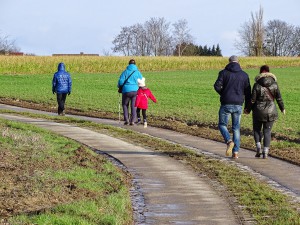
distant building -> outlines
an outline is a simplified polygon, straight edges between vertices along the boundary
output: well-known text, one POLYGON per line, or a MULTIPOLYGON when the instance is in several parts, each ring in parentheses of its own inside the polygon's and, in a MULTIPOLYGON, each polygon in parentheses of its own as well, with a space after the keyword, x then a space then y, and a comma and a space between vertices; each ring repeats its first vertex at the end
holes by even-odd
POLYGON ((16 56, 22 56, 25 54, 22 52, 6 52, 5 55, 16 56))
POLYGON ((79 53, 81 54, 52 54, 52 56, 99 56, 99 54, 86 54, 82 52, 79 53))

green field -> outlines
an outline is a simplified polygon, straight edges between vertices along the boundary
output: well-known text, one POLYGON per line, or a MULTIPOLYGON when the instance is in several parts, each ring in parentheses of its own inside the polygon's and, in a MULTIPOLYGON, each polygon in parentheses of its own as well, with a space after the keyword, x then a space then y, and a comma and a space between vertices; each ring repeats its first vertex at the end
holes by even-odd
MULTIPOLYGON (((150 103, 148 114, 150 117, 161 118, 170 118, 188 123, 211 124, 217 124, 219 104, 219 97, 212 87, 217 77, 218 70, 205 70, 202 71, 150 72, 142 72, 146 79, 146 85, 150 88, 158 100, 158 104, 150 103)), ((73 90, 71 95, 67 99, 67 109, 72 108, 84 111, 92 111, 113 112, 117 118, 118 112, 119 97, 116 86, 119 74, 72 74, 73 82, 73 90)), ((19 99, 37 103, 43 103, 56 107, 56 98, 51 91, 52 74, 47 75, 0 75, 1 82, 0 87, 0 97, 19 99)), ((300 67, 295 68, 280 68, 272 69, 272 71, 277 77, 286 108, 287 113, 284 117, 281 113, 278 121, 275 125, 273 131, 294 138, 299 137, 300 127, 297 116, 300 109, 300 104, 297 100, 300 92, 300 67)), ((244 115, 242 121, 242 127, 251 129, 251 115, 244 115)), ((257 69, 245 69, 250 76, 252 86, 254 78, 257 74, 257 69)))
MULTIPOLYGON (((127 64, 129 58, 87 58, 23 57, 16 58, 0 57, 0 100, 7 102, 13 101, 16 105, 24 103, 32 103, 32 107, 40 106, 44 110, 56 110, 56 96, 52 94, 51 82, 53 74, 56 70, 57 62, 62 61, 66 62, 67 70, 71 73, 73 80, 73 90, 71 95, 67 97, 66 109, 79 112, 88 115, 104 115, 108 118, 118 119, 119 107, 119 95, 117 91, 117 82, 120 74, 127 64)), ((207 127, 215 132, 207 133, 221 137, 218 131, 214 130, 217 125, 219 104, 219 95, 212 89, 219 71, 228 63, 226 58, 197 57, 171 58, 139 58, 138 65, 146 79, 146 83, 158 100, 158 104, 150 103, 148 112, 151 122, 159 121, 183 124, 187 130, 194 132, 195 126, 185 126, 189 125, 197 125, 207 127)), ((260 66, 266 63, 270 65, 271 71, 277 76, 279 85, 286 108, 287 113, 284 117, 281 113, 273 129, 272 152, 275 156, 290 160, 300 165, 299 156, 300 149, 299 142, 299 136, 300 132, 298 119, 300 104, 298 100, 300 75, 300 58, 245 58, 241 60, 241 65, 249 75, 252 87, 260 66)), ((223 175, 217 178, 236 195, 241 205, 246 205, 246 210, 255 216, 259 224, 282 224, 282 221, 289 221, 291 225, 299 222, 299 216, 295 210, 286 209, 286 200, 275 194, 271 194, 267 187, 253 187, 252 179, 242 174, 232 175, 232 168, 218 167, 219 160, 212 167, 212 162, 200 159, 199 155, 190 152, 186 157, 179 160, 188 161, 193 165, 207 167, 207 173, 223 175), (228 175, 223 176, 227 171, 228 175), (280 222, 273 223, 276 220, 280 222), (227 178, 222 181, 223 177, 227 178)), ((121 129, 114 129, 113 135, 120 132, 121 137, 126 137, 129 142, 133 140, 154 149, 162 149, 171 155, 180 146, 167 143, 161 143, 157 140, 144 140, 151 137, 121 129)), ((242 146, 251 148, 253 144, 252 131, 252 120, 251 115, 242 115, 242 146), (247 140, 251 145, 245 145, 247 140)), ((55 212, 66 211, 65 208, 56 208, 55 212)), ((54 117, 59 120, 67 120, 69 117, 54 117)), ((102 127, 105 131, 112 128, 102 127)), ((22 217, 17 219, 28 221, 22 217)), ((37 219, 44 219, 42 215, 37 219)), ((261 181, 256 184, 261 185, 261 181)))

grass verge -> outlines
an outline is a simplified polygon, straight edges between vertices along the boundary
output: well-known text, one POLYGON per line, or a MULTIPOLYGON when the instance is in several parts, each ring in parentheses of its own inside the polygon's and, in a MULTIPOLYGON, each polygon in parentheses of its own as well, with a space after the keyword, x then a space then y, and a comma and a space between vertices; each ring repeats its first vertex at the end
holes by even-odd
POLYGON ((35 115, 26 113, 20 113, 33 117, 41 117, 59 122, 66 122, 74 124, 78 126, 87 127, 101 133, 107 134, 127 141, 134 140, 135 145, 139 143, 156 151, 162 152, 178 160, 183 161, 199 173, 203 173, 212 179, 216 180, 228 190, 230 195, 235 197, 237 200, 239 205, 256 220, 257 224, 273 224, 277 225, 286 224, 300 224, 300 215, 298 209, 300 208, 300 204, 298 202, 294 202, 287 196, 275 190, 269 185, 254 177, 246 171, 241 171, 240 169, 233 165, 222 162, 197 153, 189 149, 155 138, 135 132, 114 127, 70 118, 35 115))
POLYGON ((54 134, 31 125, 0 119, 0 215, 0 224, 7 224, 90 224, 133 224, 131 204, 129 193, 131 181, 130 175, 120 170, 102 156, 76 142, 54 134))

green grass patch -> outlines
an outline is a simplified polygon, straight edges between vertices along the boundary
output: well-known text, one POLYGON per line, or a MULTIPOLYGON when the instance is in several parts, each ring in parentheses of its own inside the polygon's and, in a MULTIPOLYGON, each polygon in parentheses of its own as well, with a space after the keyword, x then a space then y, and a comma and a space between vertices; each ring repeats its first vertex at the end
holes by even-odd
POLYGON ((151 148, 153 150, 162 152, 178 160, 186 162, 188 164, 199 173, 204 173, 213 180, 219 181, 228 191, 229 195, 233 196, 237 199, 239 204, 256 220, 257 224, 292 224, 298 224, 300 221, 300 215, 297 210, 300 206, 300 204, 295 202, 287 196, 275 190, 265 182, 254 177, 246 171, 242 171, 234 165, 228 164, 216 159, 210 158, 194 152, 194 151, 177 144, 173 144, 159 139, 138 133, 133 131, 115 127, 67 117, 45 116, 26 113, 20 113, 24 115, 38 118, 40 117, 56 121, 57 122, 65 122, 94 130, 101 133, 125 140, 134 144, 139 144, 145 147, 151 148))
POLYGON ((1 160, 0 209, 1 222, 6 222, 10 224, 126 224, 132 224, 132 213, 129 193, 130 183, 130 176, 121 171, 100 155, 72 140, 65 138, 31 125, 0 119, 0 156, 1 160))
MULTIPOLYGON (((202 71, 187 71, 165 72, 146 72, 142 74, 146 77, 146 83, 151 89, 158 100, 158 104, 150 103, 148 112, 149 118, 156 120, 172 119, 184 122, 190 124, 217 125, 219 105, 219 95, 213 90, 213 85, 217 77, 218 70, 206 70, 202 71)), ((119 74, 73 74, 73 92, 67 99, 66 108, 87 113, 95 113, 99 112, 112 114, 112 117, 117 118, 119 109, 119 97, 116 86, 119 74)), ((1 83, 0 96, 3 98, 8 98, 16 100, 16 102, 21 100, 45 105, 49 109, 56 110, 56 96, 52 95, 51 88, 52 75, 20 75, 16 76, 4 75, 0 75, 1 83)), ((286 108, 287 114, 284 116, 279 113, 279 120, 274 124, 273 132, 279 135, 293 139, 299 139, 300 127, 297 116, 300 109, 300 104, 297 99, 300 91, 299 83, 300 81, 300 67, 295 67, 291 68, 271 68, 273 73, 277 76, 279 85, 286 108)), ((252 130, 252 115, 242 116, 242 129, 252 130)), ((258 72, 257 68, 245 70, 249 73, 252 86, 255 77, 258 72)))

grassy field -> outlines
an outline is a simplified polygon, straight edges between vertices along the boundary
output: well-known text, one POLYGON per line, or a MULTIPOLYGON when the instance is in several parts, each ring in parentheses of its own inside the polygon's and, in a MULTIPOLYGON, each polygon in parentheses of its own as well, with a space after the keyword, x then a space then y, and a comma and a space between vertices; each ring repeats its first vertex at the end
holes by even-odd
MULTIPOLYGON (((34 107, 56 111, 56 98, 51 91, 51 81, 58 62, 65 61, 73 79, 73 92, 67 99, 67 112, 78 112, 88 115, 118 119, 118 112, 119 98, 116 85, 120 74, 127 64, 129 58, 86 58, 24 57, 16 58, 0 57, 0 99, 22 105, 24 101, 34 107)), ((179 123, 183 124, 184 131, 195 132, 195 126, 203 126, 216 132, 208 131, 209 138, 215 139, 216 134, 220 138, 220 133, 216 129, 219 105, 219 98, 213 87, 219 70, 226 65, 228 59, 203 57, 167 58, 152 57, 154 58, 138 58, 138 65, 146 79, 146 83, 158 100, 158 104, 150 103, 149 113, 150 125, 155 125, 157 120, 167 124, 171 130, 179 123)), ((190 164, 200 172, 205 172, 225 185, 239 200, 240 204, 245 205, 247 210, 258 220, 258 224, 281 224, 285 221, 290 221, 289 224, 299 224, 299 213, 290 208, 288 200, 283 196, 268 189, 268 187, 237 170, 234 176, 228 171, 234 171, 217 161, 203 158, 177 146, 160 142, 149 137, 119 129, 112 129, 113 136, 125 137, 129 140, 133 139, 149 147, 162 150, 166 153, 190 164), (183 154, 177 154, 179 150, 183 154), (237 188, 241 188, 236 194, 237 188)), ((299 93, 300 69, 300 58, 241 58, 241 65, 249 73, 252 85, 260 65, 267 63, 271 66, 271 70, 277 77, 287 111, 285 116, 280 115, 279 120, 275 123, 272 144, 272 148, 277 148, 286 155, 292 149, 300 153, 299 140, 300 132, 298 118, 300 107, 298 100, 299 93)), ((50 217, 55 222, 61 222, 57 215, 63 211, 68 219, 76 217, 81 212, 74 212, 74 208, 91 211, 100 209, 94 203, 85 200, 86 205, 82 206, 83 201, 66 207, 58 207, 45 214, 35 217, 34 223, 43 224, 43 219, 50 217)), ((251 129, 251 115, 244 115, 242 119, 243 136, 242 146, 247 138, 253 144, 251 129)), ((29 218, 25 217, 16 217, 16 224, 20 221, 29 223, 29 218)), ((53 179, 60 179, 63 175, 59 173, 54 173, 53 179)), ((113 217, 108 217, 105 222, 114 224, 113 217)), ((90 217, 91 221, 103 218, 90 217)), ((23 130, 31 130, 32 128, 26 126, 23 130)), ((80 170, 73 169, 80 176, 80 170)), ((102 125, 90 125, 94 128, 102 125)), ((126 215, 120 215, 120 221, 126 215)), ((108 126, 100 129, 109 130, 108 126)), ((62 120, 68 118, 55 117, 62 120)), ((0 149, 8 149, 5 145, 0 149)), ((87 211, 83 215, 90 215, 87 211)), ((33 152, 34 157, 39 156, 33 152)), ((75 175, 73 180, 77 181, 75 175)))
MULTIPOLYGON (((143 74, 146 78, 146 84, 152 91, 158 100, 157 104, 151 103, 148 112, 149 117, 162 118, 168 118, 184 122, 190 124, 202 124, 206 125, 217 124, 219 104, 219 95, 213 90, 213 85, 217 77, 218 70, 207 70, 203 71, 187 71, 165 72, 144 72, 143 74)), ((93 111, 109 112, 115 114, 116 119, 118 114, 119 97, 116 86, 119 74, 73 74, 73 90, 71 95, 67 99, 66 107, 86 112, 93 111)), ((12 98, 18 100, 23 100, 56 107, 56 96, 52 94, 51 87, 52 75, 0 75, 1 82, 0 87, 0 94, 1 98, 12 98)), ((300 92, 300 88, 298 84, 300 83, 300 67, 295 68, 276 68, 271 70, 277 77, 286 108, 287 113, 284 117, 281 113, 279 119, 275 125, 272 131, 293 138, 299 137, 300 127, 297 116, 300 109, 300 104, 297 100, 300 92)), ((252 119, 251 115, 244 115, 242 119, 242 124, 243 128, 251 129, 251 123, 252 119)), ((247 69, 252 85, 258 69, 247 69)))
MULTIPOLYGON (((49 74, 56 70, 59 62, 64 62, 71 73, 83 73, 87 74, 94 73, 119 73, 126 67, 130 57, 88 57, 84 56, 70 57, 30 56, 25 56, 21 57, 17 56, 0 56, 0 74, 49 74)), ((141 71, 193 71, 198 70, 221 69, 228 63, 228 58, 224 57, 135 57, 137 63, 141 71)), ((240 63, 244 69, 251 68, 257 68, 265 63, 272 67, 300 67, 300 57, 240 57, 240 63)))
POLYGON ((58 136, 39 128, 25 124, 7 121, 0 119, 0 152, 1 166, 0 175, 1 179, 0 190, 0 224, 7 224, 125 224, 132 224, 132 214, 129 190, 131 184, 129 175, 121 171, 102 156, 71 140, 58 136))
MULTIPOLYGON (((47 110, 56 111, 56 96, 52 94, 51 89, 52 76, 56 70, 57 62, 64 61, 73 78, 73 90, 66 103, 67 112, 76 113, 99 117, 118 119, 120 97, 117 91, 117 82, 120 74, 127 65, 129 57, 0 57, 0 102, 47 110)), ((146 85, 151 89, 158 100, 157 104, 151 103, 148 112, 149 124, 178 131, 197 135, 222 142, 221 136, 217 129, 218 111, 220 103, 218 94, 214 91, 213 86, 219 72, 228 62, 228 58, 214 57, 137 57, 137 64, 146 79, 146 85)), ((273 139, 271 143, 271 155, 300 164, 300 124, 298 120, 300 105, 298 98, 300 90, 299 84, 300 78, 300 57, 286 58, 282 57, 262 58, 240 58, 240 64, 250 76, 251 86, 254 82, 254 77, 258 74, 259 66, 265 63, 270 65, 271 71, 277 76, 279 85, 285 105, 287 114, 285 116, 279 113, 279 119, 275 124, 273 130, 273 139)), ((242 115, 242 147, 254 149, 254 142, 252 136, 252 115, 242 115)))
MULTIPOLYGON (((135 145, 139 145, 150 148, 154 151, 162 152, 179 161, 189 165, 199 174, 204 174, 211 179, 218 182, 228 190, 227 194, 235 198, 238 203, 234 203, 235 207, 238 207, 251 215, 257 224, 264 225, 275 224, 279 225, 284 224, 300 224, 299 210, 299 204, 289 197, 275 190, 265 182, 250 174, 245 170, 241 170, 233 164, 209 157, 179 145, 133 131, 76 119, 69 117, 48 116, 28 113, 20 113, 26 117, 43 118, 60 122, 67 123, 86 128, 118 138, 125 139, 135 145)), ((110 198, 111 201, 89 202, 87 198, 83 201, 65 205, 63 204, 41 212, 36 216, 31 216, 25 215, 14 217, 9 221, 13 224, 53 224, 127 224, 130 220, 127 216, 130 212, 124 209, 122 214, 115 213, 116 217, 111 216, 110 214, 104 215, 98 212, 99 208, 99 204, 110 212, 116 210, 123 209, 124 203, 121 198, 117 201, 112 201, 115 198, 110 198)), ((99 166, 92 153, 89 158, 80 147, 81 151, 75 151, 78 158, 77 163, 83 156, 85 158, 84 165, 89 165, 90 169, 94 167, 98 172, 99 166)), ((54 173, 54 178, 69 177, 73 178, 71 182, 77 181, 81 176, 81 180, 86 181, 87 179, 81 171, 75 170, 76 174, 72 170, 61 177, 62 173, 54 173)), ((27 139, 31 140, 32 136, 36 137, 32 140, 37 140, 37 131, 28 136, 28 130, 32 130, 32 126, 23 125, 24 132, 26 131, 27 138, 18 139, 16 142, 22 144, 27 139)), ((120 184, 113 173, 103 181, 109 183, 106 190, 109 194, 113 185, 120 184)), ((43 161, 47 168, 60 165, 60 160, 50 161, 43 161)), ((40 171, 34 178, 38 181, 46 176, 38 177, 38 174, 45 174, 40 171)), ((32 144, 33 148, 40 145, 41 141, 36 141, 32 144)), ((12 129, 10 136, 18 136, 16 131, 12 129)), ((100 174, 105 173, 100 177, 105 177, 106 171, 101 170, 100 174)), ((47 192, 43 195, 49 194, 45 188, 38 191, 47 192)), ((126 198, 126 193, 121 191, 121 195, 126 198)), ((16 175, 19 174, 24 175, 19 171, 15 171, 16 175)), ((31 187, 35 187, 36 183, 31 183, 31 187)), ((56 142, 63 139, 57 137, 56 142)), ((10 162, 11 158, 8 158, 6 162, 10 162)), ((30 156, 35 155, 35 150, 30 156)), ((13 165, 18 165, 19 160, 13 165)), ((97 183, 103 188, 101 183, 97 183)), ((74 194, 76 189, 72 189, 74 194)), ((59 192, 58 195, 60 194, 65 192, 59 192)), ((47 179, 44 179, 46 184, 47 179)), ((4 176, 8 178, 11 176, 4 176)))

